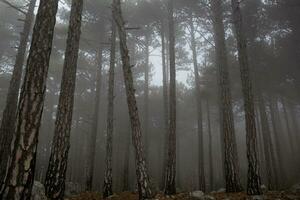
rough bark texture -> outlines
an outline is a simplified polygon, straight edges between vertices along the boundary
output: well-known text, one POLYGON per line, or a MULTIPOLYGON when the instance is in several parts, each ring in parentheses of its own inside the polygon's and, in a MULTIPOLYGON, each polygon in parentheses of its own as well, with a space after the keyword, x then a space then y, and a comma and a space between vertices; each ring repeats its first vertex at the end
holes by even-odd
POLYGON ((192 14, 191 14, 189 23, 191 32, 191 47, 193 59, 194 72, 195 88, 194 87, 195 92, 195 96, 197 104, 197 123, 198 127, 197 132, 198 130, 198 142, 199 140, 198 146, 198 150, 199 156, 198 160, 199 180, 199 189, 204 192, 205 192, 205 182, 204 161, 204 151, 203 132, 202 111, 201 101, 200 82, 199 71, 198 67, 197 54, 197 49, 196 44, 195 33, 192 14))
POLYGON ((103 197, 106 198, 112 195, 113 194, 112 185, 112 165, 113 137, 114 125, 113 127, 114 117, 114 75, 115 63, 116 35, 116 28, 114 23, 113 22, 112 27, 111 43, 110 56, 110 62, 109 77, 109 81, 108 86, 109 84, 108 95, 108 103, 107 120, 107 124, 106 155, 106 166, 104 178, 103 193, 103 197))
POLYGON ((125 85, 126 89, 127 101, 132 131, 132 139, 135 150, 135 155, 136 171, 139 196, 140 199, 147 199, 152 198, 153 194, 150 188, 148 172, 146 165, 145 157, 143 147, 142 140, 141 125, 139 117, 133 82, 132 69, 131 69, 129 53, 127 46, 127 38, 125 28, 125 23, 122 14, 121 8, 121 4, 120 0, 113 0, 113 16, 118 29, 119 36, 120 40, 120 49, 123 65, 123 69, 125 85))
POLYGON ((176 181, 175 183, 176 177, 176 78, 175 55, 175 39, 174 28, 173 5, 173 0, 168 0, 168 10, 169 32, 169 50, 170 56, 169 60, 170 64, 170 86, 169 93, 170 91, 169 98, 169 122, 168 149, 168 154, 165 179, 165 184, 164 193, 167 195, 171 195, 176 193, 176 181))
POLYGON ((212 151, 213 153, 212 136, 211 125, 210 108, 209 101, 207 98, 206 102, 207 120, 207 124, 209 139, 209 157, 209 165, 210 171, 209 169, 210 176, 209 174, 210 186, 210 191, 213 191, 214 187, 214 174, 213 155, 212 151))
POLYGON ((66 173, 68 158, 68 153, 70 145, 70 135, 72 120, 75 87, 76 79, 77 63, 81 30, 81 24, 83 4, 83 0, 73 0, 72 3, 67 42, 61 86, 61 91, 58 106, 55 127, 54 137, 52 142, 52 146, 48 168, 46 175, 45 188, 46 196, 51 199, 63 199, 64 194, 66 173))
POLYGON ((93 182, 93 178, 95 162, 96 145, 98 128, 99 115, 100 101, 101 90, 102 82, 102 56, 103 51, 101 46, 98 53, 99 58, 98 59, 98 68, 96 74, 96 80, 95 101, 95 107, 93 115, 93 120, 91 133, 90 134, 88 151, 87 155, 86 172, 87 177, 86 182, 86 188, 87 192, 92 190, 93 182))
POLYGON ((221 133, 221 137, 223 140, 223 145, 222 143, 224 154, 224 172, 227 192, 238 192, 242 190, 239 174, 239 168, 238 159, 234 126, 232 106, 231 97, 229 76, 227 56, 225 42, 225 36, 223 20, 222 11, 221 0, 213 0, 211 1, 213 16, 214 34, 215 40, 216 56, 217 60, 219 85, 219 103, 220 109, 221 133))
POLYGON ((247 50, 247 45, 246 38, 244 34, 242 16, 238 0, 231 0, 232 7, 233 23, 235 27, 237 42, 238 53, 240 68, 241 75, 244 103, 246 126, 246 132, 247 152, 248 164, 247 189, 247 193, 251 195, 256 195, 261 194, 260 185, 261 185, 261 181, 259 169, 259 162, 257 156, 256 126, 255 121, 254 100, 253 96, 252 81, 250 76, 249 65, 247 50))
POLYGON ((31 46, 25 72, 24 82, 22 86, 18 109, 17 121, 16 125, 15 134, 13 141, 13 147, 10 160, 9 169, 5 182, 4 188, 2 189, 0 199, 8 199, 12 200, 29 199, 34 179, 34 172, 35 168, 37 143, 43 108, 46 86, 46 82, 52 45, 53 36, 53 32, 56 20, 56 14, 58 6, 58 0, 41 0, 40 3, 34 28, 31 46))
POLYGON ((16 119, 16 115, 18 103, 18 97, 20 88, 22 73, 26 50, 27 45, 30 32, 34 18, 34 11, 36 0, 31 0, 29 4, 28 12, 26 14, 22 33, 20 35, 20 43, 18 49, 15 63, 6 99, 6 104, 3 112, 0 130, 0 161, 1 159, 0 166, 0 188, 4 185, 4 180, 7 170, 7 166, 11 148, 11 144, 13 137, 15 129, 16 119))

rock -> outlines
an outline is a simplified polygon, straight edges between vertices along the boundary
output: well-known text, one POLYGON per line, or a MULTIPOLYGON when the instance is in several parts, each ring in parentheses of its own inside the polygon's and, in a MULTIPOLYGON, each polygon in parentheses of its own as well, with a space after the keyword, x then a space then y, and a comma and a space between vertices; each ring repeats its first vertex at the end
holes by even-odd
POLYGON ((222 193, 226 192, 226 189, 225 188, 221 188, 216 192, 218 193, 222 193))
POLYGON ((34 181, 33 187, 32 190, 31 200, 47 200, 47 198, 45 194, 45 189, 43 184, 37 181, 34 181))
POLYGON ((264 200, 264 197, 261 195, 254 195, 253 197, 252 195, 250 199, 253 200, 264 200))
POLYGON ((215 200, 215 197, 209 195, 205 195, 202 199, 203 200, 215 200))
POLYGON ((261 185, 261 187, 260 187, 263 193, 269 192, 268 191, 268 190, 266 186, 265 185, 261 185))
POLYGON ((66 182, 65 187, 65 196, 68 197, 76 195, 82 193, 80 192, 84 192, 83 191, 80 185, 76 183, 70 182, 66 182))
POLYGON ((201 191, 195 191, 191 192, 190 196, 194 199, 203 199, 204 197, 204 193, 201 191))

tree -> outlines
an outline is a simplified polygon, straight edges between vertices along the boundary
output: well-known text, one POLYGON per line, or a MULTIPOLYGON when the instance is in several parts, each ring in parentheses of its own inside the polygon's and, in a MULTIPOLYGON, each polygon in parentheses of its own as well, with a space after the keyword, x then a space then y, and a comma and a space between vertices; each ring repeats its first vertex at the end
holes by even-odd
POLYGON ((129 113, 132 131, 132 139, 135 150, 135 155, 136 171, 139 196, 140 199, 145 199, 152 198, 153 194, 150 188, 148 171, 147 169, 143 147, 141 139, 142 135, 141 130, 141 125, 139 117, 133 82, 132 70, 131 68, 127 45, 127 38, 125 29, 124 25, 125 23, 122 15, 121 4, 120 0, 114 0, 112 5, 113 9, 113 14, 114 20, 116 24, 120 41, 120 49, 122 60, 123 66, 123 70, 127 99, 129 113))
POLYGON ((243 23, 239 0, 231 0, 232 11, 233 21, 235 29, 237 42, 238 54, 241 75, 244 104, 246 124, 246 129, 247 151, 248 165, 247 188, 247 193, 250 195, 256 195, 261 194, 261 188, 260 190, 261 180, 259 170, 259 164, 257 156, 256 126, 255 121, 255 116, 254 103, 253 92, 250 74, 248 57, 247 52, 247 45, 246 38, 243 31, 243 23))
POLYGON ((168 16, 169 38, 169 57, 170 75, 169 98, 169 123, 168 146, 168 155, 166 168, 165 183, 164 193, 167 195, 171 195, 176 193, 176 185, 175 181, 176 175, 176 80, 175 57, 175 38, 174 29, 173 4, 173 0, 168 0, 168 16))
POLYGON ((58 0, 41 0, 37 15, 32 38, 31 46, 27 62, 26 69, 19 102, 17 120, 15 132, 15 137, 13 141, 13 148, 11 154, 9 168, 4 187, 1 191, 1 199, 29 199, 34 179, 34 174, 36 159, 37 140, 38 138, 41 119, 46 86, 46 81, 52 45, 54 27, 56 20, 56 14, 58 6, 58 0))
POLYGON ((107 128, 106 155, 106 165, 104 181, 103 190, 103 197, 106 198, 112 195, 113 194, 112 187, 112 152, 113 140, 113 136, 114 124, 113 126, 114 118, 114 72, 115 64, 116 34, 116 28, 114 22, 112 25, 111 45, 110 60, 109 79, 108 100, 107 122, 107 128))
POLYGON ((18 99, 21 81, 23 66, 25 57, 26 49, 32 24, 34 19, 34 11, 36 0, 31 0, 29 4, 28 10, 26 14, 22 33, 20 35, 20 42, 12 75, 10 82, 6 99, 6 105, 4 109, 1 123, 0 132, 0 161, 1 159, 0 168, 0 188, 4 184, 4 180, 7 170, 7 166, 10 153, 10 148, 14 133, 14 130, 16 122, 16 115, 18 104, 18 99))
POLYGON ((190 26, 191 38, 190 44, 192 52, 193 58, 194 73, 195 85, 195 89, 194 87, 197 106, 197 118, 199 145, 198 143, 199 155, 199 167, 198 165, 199 171, 199 189, 204 192, 205 192, 205 187, 204 156, 204 149, 203 132, 202 111, 202 107, 200 83, 199 71, 198 66, 197 55, 197 51, 195 35, 195 30, 192 13, 191 15, 190 13, 189 26, 190 26))
POLYGON ((227 192, 238 192, 242 190, 241 183, 240 185, 239 168, 237 150, 236 143, 234 127, 232 105, 228 67, 227 54, 225 42, 225 34, 223 21, 221 1, 219 0, 212 0, 211 4, 213 16, 213 24, 215 44, 216 58, 216 63, 218 67, 219 91, 220 120, 221 122, 221 137, 223 141, 224 159, 223 157, 225 175, 226 189, 227 192))
POLYGON ((55 125, 55 129, 50 158, 45 181, 45 190, 47 198, 56 199, 63 199, 64 195, 66 173, 70 143, 70 135, 72 119, 76 78, 77 64, 81 31, 81 27, 83 4, 83 0, 72 0, 70 19, 68 33, 63 72, 61 84, 61 91, 59 99, 57 114, 55 125))

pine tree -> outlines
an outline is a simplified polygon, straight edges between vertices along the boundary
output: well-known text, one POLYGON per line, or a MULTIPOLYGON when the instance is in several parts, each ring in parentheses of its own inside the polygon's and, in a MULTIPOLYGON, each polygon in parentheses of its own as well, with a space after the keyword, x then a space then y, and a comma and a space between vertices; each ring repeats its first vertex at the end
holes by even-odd
POLYGON ((13 148, 11 154, 8 174, 7 175, 3 189, 1 189, 1 194, 0 199, 8 199, 12 200, 25 199, 29 199, 31 194, 32 187, 34 179, 34 174, 36 159, 36 153, 39 131, 40 126, 46 87, 46 81, 49 65, 50 56, 51 52, 54 28, 56 21, 56 15, 58 7, 58 0, 41 0, 39 7, 33 32, 31 45, 26 67, 24 80, 21 91, 19 102, 17 120, 15 132, 15 136, 13 142, 13 148))
POLYGON ((252 81, 250 75, 249 64, 247 50, 247 44, 246 39, 243 28, 243 23, 242 16, 240 8, 240 2, 237 0, 231 0, 232 9, 233 23, 235 28, 239 58, 240 69, 241 75, 244 104, 246 124, 246 131, 247 151, 248 165, 247 188, 247 193, 250 195, 257 195, 261 194, 261 188, 260 190, 261 181, 259 169, 259 163, 257 155, 257 146, 255 117, 254 102, 252 85, 252 81))
POLYGON ((136 171, 139 196, 140 199, 147 199, 152 198, 153 194, 150 187, 149 177, 145 159, 144 151, 142 141, 141 125, 139 117, 133 82, 132 68, 131 70, 129 53, 127 45, 127 38, 125 28, 125 23, 122 15, 121 4, 120 0, 114 0, 112 7, 114 20, 116 24, 120 41, 120 50, 122 59, 123 67, 123 71, 126 90, 127 100, 128 107, 131 125, 132 133, 132 139, 135 150, 135 155, 136 171))
POLYGON ((221 137, 223 141, 223 147, 224 155, 223 160, 224 164, 224 168, 226 187, 226 192, 238 192, 242 190, 239 174, 239 168, 237 151, 235 135, 234 126, 231 95, 230 86, 228 66, 226 46, 225 43, 225 35, 222 12, 222 0, 213 0, 211 1, 213 17, 214 34, 216 54, 217 64, 218 68, 219 90, 219 104, 220 108, 221 130, 221 137))
POLYGON ((112 195, 113 194, 112 185, 112 154, 113 140, 113 136, 114 124, 113 126, 114 118, 114 73, 115 63, 116 35, 116 28, 114 23, 113 22, 112 27, 111 44, 110 61, 109 78, 108 101, 107 122, 107 127, 106 154, 106 166, 104 179, 103 192, 103 197, 106 198, 112 195))
POLYGON ((70 18, 65 56, 61 86, 61 91, 58 104, 57 115, 55 125, 55 129, 51 152, 45 183, 45 190, 47 198, 56 199, 63 199, 64 195, 65 183, 69 149, 70 145, 70 136, 72 119, 75 87, 78 55, 81 31, 81 27, 83 4, 83 0, 72 0, 72 2, 70 18))

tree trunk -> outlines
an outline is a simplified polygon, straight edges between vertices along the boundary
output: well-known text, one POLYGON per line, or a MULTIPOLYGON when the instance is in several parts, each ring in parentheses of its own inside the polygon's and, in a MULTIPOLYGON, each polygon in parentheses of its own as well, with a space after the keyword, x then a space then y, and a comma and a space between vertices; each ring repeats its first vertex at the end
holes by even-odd
POLYGON ((207 117, 207 121, 209 140, 209 165, 210 171, 209 169, 210 177, 209 175, 210 183, 210 191, 213 191, 214 187, 214 172, 213 157, 212 153, 213 151, 212 136, 211 125, 210 112, 210 108, 209 101, 207 98, 206 103, 207 117))
POLYGON ((53 199, 63 199, 64 195, 66 173, 70 143, 70 135, 72 120, 75 87, 76 79, 77 63, 79 48, 79 44, 81 32, 81 25, 83 4, 83 0, 72 0, 72 4, 67 41, 67 44, 65 54, 65 59, 61 84, 61 91, 58 104, 57 115, 55 125, 55 129, 51 152, 45 183, 45 192, 47 197, 53 199))
POLYGON ((165 174, 166 172, 165 179, 165 186, 164 193, 167 195, 171 195, 176 193, 176 182, 175 184, 176 176, 176 77, 175 54, 175 38, 174 29, 173 6, 173 0, 168 0, 168 10, 169 32, 169 37, 170 69, 170 82, 169 111, 169 122, 168 149, 168 157, 166 169, 165 174))
POLYGON ((218 70, 219 88, 219 104, 220 108, 221 134, 221 138, 223 139, 224 159, 224 172, 227 192, 238 192, 242 190, 239 174, 239 168, 238 159, 234 126, 233 116, 230 87, 227 56, 226 49, 225 40, 225 36, 223 20, 222 11, 221 0, 212 0, 211 2, 213 15, 215 44, 218 70))
POLYGON ((145 80, 144 87, 144 126, 145 144, 145 150, 146 160, 149 161, 149 138, 150 138, 148 134, 149 134, 149 129, 148 131, 149 125, 148 127, 149 123, 149 69, 150 65, 149 64, 149 55, 150 57, 149 46, 150 38, 149 31, 150 31, 148 26, 147 28, 145 38, 145 61, 145 71, 144 76, 145 80))
POLYGON ((273 151, 273 146, 271 138, 271 134, 267 115, 266 110, 265 103, 262 95, 259 91, 258 95, 258 99, 259 111, 261 121, 262 131, 262 137, 264 145, 265 164, 267 176, 267 181, 268 189, 270 190, 274 189, 275 186, 276 188, 275 178, 276 180, 275 166, 276 168, 275 157, 273 151))
POLYGON ((88 141, 90 145, 88 148, 87 159, 87 173, 86 171, 87 177, 86 184, 86 188, 87 192, 92 190, 93 182, 93 178, 95 162, 96 145, 98 129, 99 114, 100 102, 101 91, 102 81, 102 56, 103 50, 101 46, 98 53, 99 58, 98 59, 98 66, 96 74, 96 83, 94 111, 93 116, 92 129, 90 135, 89 141, 88 141))
POLYGON ((168 84, 166 58, 166 50, 165 31, 165 27, 164 20, 161 20, 161 33, 162 57, 162 64, 163 84, 163 93, 164 119, 164 133, 163 156, 163 162, 162 175, 162 179, 161 188, 163 188, 163 184, 165 183, 165 174, 167 159, 167 153, 168 141, 169 123, 168 104, 168 84))
POLYGON ((194 74, 195 86, 194 91, 195 89, 195 96, 197 104, 197 111, 198 139, 199 143, 198 144, 198 150, 199 156, 198 160, 199 180, 199 189, 204 192, 205 192, 205 183, 204 162, 204 152, 203 131, 202 112, 200 86, 200 81, 198 65, 197 56, 197 50, 195 37, 195 33, 192 14, 190 14, 190 19, 189 23, 191 32, 191 47, 193 58, 194 74))
POLYGON ((112 195, 113 194, 112 185, 112 162, 113 138, 114 124, 113 126, 114 118, 114 79, 115 79, 114 75, 116 51, 116 44, 116 28, 114 22, 112 25, 111 46, 110 59, 109 80, 108 98, 108 102, 107 121, 107 128, 106 155, 106 166, 104 180, 103 193, 103 197, 106 198, 112 195))
MULTIPOLYGON (((11 144, 13 137, 15 129, 16 119, 16 113, 18 105, 18 99, 21 81, 23 67, 28 40, 34 18, 34 11, 36 0, 30 0, 28 11, 25 18, 22 34, 21 32, 20 37, 20 43, 18 49, 15 63, 7 94, 6 103, 3 113, 0 130, 0 161, 1 159, 0 166, 0 188, 4 185, 4 180, 7 170, 7 166, 11 148, 11 144)), ((0 54, 0 60, 2 56, 0 54)))
POLYGON ((125 23, 122 15, 121 4, 120 0, 114 0, 112 5, 113 9, 113 16, 118 29, 119 36, 120 40, 120 50, 123 64, 123 68, 124 78, 126 90, 129 113, 131 123, 133 144, 135 149, 136 172, 138 185, 139 197, 141 199, 147 199, 152 198, 153 195, 150 186, 149 178, 145 158, 142 141, 141 125, 139 117, 133 82, 132 69, 131 69, 129 53, 127 46, 127 39, 126 32, 124 27, 125 23))
POLYGON ((247 44, 246 39, 244 34, 242 16, 238 0, 231 0, 233 16, 233 21, 235 28, 237 40, 237 44, 242 84, 243 95, 244 99, 244 103, 246 126, 246 135, 247 147, 248 169, 247 192, 250 195, 256 195, 261 194, 261 188, 260 190, 261 181, 259 169, 259 162, 257 156, 256 128, 255 119, 254 102, 252 85, 252 81, 250 76, 249 65, 247 50, 247 44))
POLYGON ((41 0, 36 19, 29 55, 27 62, 24 82, 22 86, 18 109, 18 118, 15 131, 14 145, 11 154, 9 169, 1 195, 0 199, 8 199, 12 200, 25 199, 29 199, 34 179, 34 174, 36 159, 36 153, 39 130, 40 126, 46 87, 46 82, 52 45, 54 27, 56 20, 56 14, 58 6, 58 0, 41 0))

